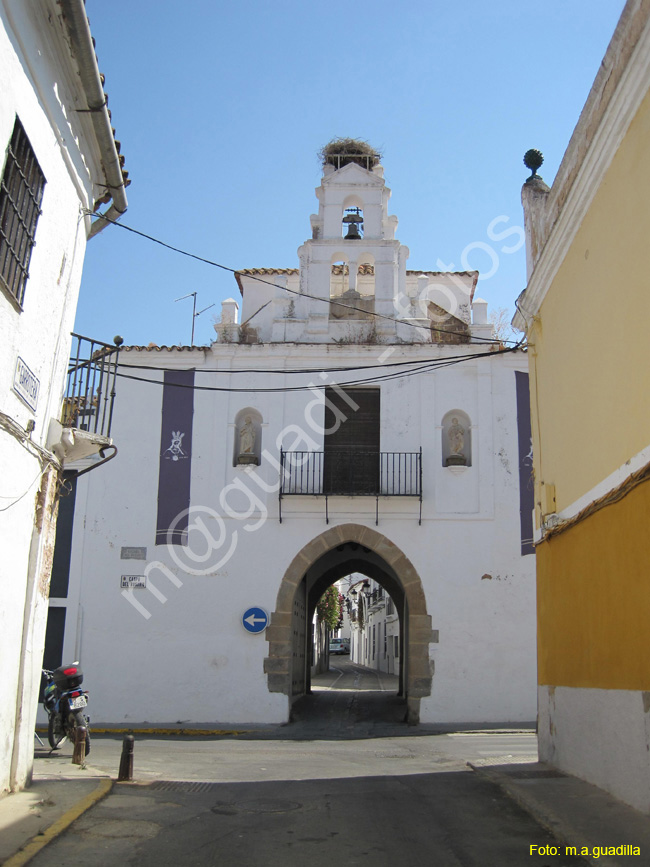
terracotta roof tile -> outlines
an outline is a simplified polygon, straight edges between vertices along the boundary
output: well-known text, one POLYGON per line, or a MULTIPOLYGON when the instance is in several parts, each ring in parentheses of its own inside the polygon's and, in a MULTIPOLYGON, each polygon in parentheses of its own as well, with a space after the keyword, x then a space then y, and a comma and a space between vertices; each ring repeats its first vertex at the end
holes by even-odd
POLYGON ((449 271, 416 270, 415 270, 407 270, 406 275, 417 275, 440 276, 447 276, 451 275, 456 276, 465 276, 478 277, 479 273, 478 271, 459 271, 455 272, 449 271))
MULTIPOLYGON (((258 268, 240 269, 234 273, 240 290, 243 297, 243 288, 240 276, 250 276, 297 275, 300 269, 294 268, 258 268)), ((457 276, 461 277, 465 276, 473 278, 473 286, 475 286, 479 275, 479 271, 463 271, 453 272, 424 270, 407 270, 405 275, 410 276, 426 275, 432 277, 452 276, 457 276)), ((374 266, 370 264, 362 264, 359 269, 359 273, 367 275, 374 275, 374 266)), ((332 273, 339 276, 342 272, 341 268, 345 268, 344 273, 348 273, 348 265, 337 264, 332 266, 332 273)))
POLYGON ((165 351, 169 352, 176 351, 194 351, 198 350, 203 351, 210 347, 206 345, 202 346, 176 345, 164 345, 160 346, 151 342, 148 346, 138 345, 124 346, 120 347, 120 351, 130 352, 131 351, 160 352, 165 351))
MULTIPOLYGON (((119 159, 120 167, 124 188, 128 187, 131 183, 129 177, 129 173, 125 168, 125 157, 121 153, 121 142, 116 137, 116 131, 112 124, 112 115, 111 111, 108 107, 109 97, 105 87, 105 75, 99 70, 99 62, 96 51, 96 42, 95 37, 91 35, 92 46, 95 51, 95 60, 102 87, 105 97, 105 102, 111 127, 114 142, 119 159)), ((94 210, 97 211, 101 205, 109 203, 113 197, 109 187, 106 192, 94 201, 94 210)), ((90 18, 87 16, 88 26, 91 28, 90 18)))
POLYGON ((239 287, 241 295, 243 296, 243 288, 241 280, 241 276, 249 276, 276 275, 280 274, 285 275, 297 275, 300 269, 292 268, 252 268, 250 269, 241 269, 235 272, 235 278, 239 287))

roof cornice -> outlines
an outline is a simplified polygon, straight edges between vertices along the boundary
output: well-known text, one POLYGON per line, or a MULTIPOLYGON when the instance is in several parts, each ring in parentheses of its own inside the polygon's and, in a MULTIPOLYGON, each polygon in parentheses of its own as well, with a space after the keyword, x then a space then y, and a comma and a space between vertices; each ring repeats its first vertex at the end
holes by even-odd
MULTIPOLYGON (((111 124, 111 119, 96 56, 92 37, 86 13, 84 0, 58 0, 62 13, 63 22, 69 38, 71 51, 76 61, 91 120, 100 151, 105 178, 107 198, 112 199, 112 203, 105 215, 109 220, 116 220, 127 210, 126 181, 123 174, 121 161, 111 124)), ((91 227, 88 235, 89 239, 106 227, 110 222, 99 219, 91 227)))
POLYGON ((513 319, 513 325, 525 331, 527 318, 536 315, 553 280, 570 247, 607 170, 615 155, 650 86, 650 0, 628 0, 568 146, 547 200, 543 216, 541 252, 528 281, 528 285, 518 300, 518 310, 513 319))

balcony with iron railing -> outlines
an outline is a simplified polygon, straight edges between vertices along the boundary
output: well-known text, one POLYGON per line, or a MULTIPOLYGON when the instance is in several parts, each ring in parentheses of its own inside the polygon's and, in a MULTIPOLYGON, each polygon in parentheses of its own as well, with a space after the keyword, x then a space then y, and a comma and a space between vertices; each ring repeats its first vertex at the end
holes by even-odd
POLYGON ((379 499, 385 497, 410 497, 419 499, 419 523, 421 523, 422 503, 422 449, 416 452, 382 452, 351 449, 340 449, 316 452, 312 451, 285 451, 281 448, 280 457, 281 466, 279 495, 280 505, 280 522, 282 522, 282 498, 289 496, 321 496, 325 498, 326 519, 329 524, 329 498, 333 496, 374 497, 376 501, 376 524, 379 517, 379 499))
POLYGON ((78 469, 78 475, 114 457, 117 450, 111 439, 111 430, 116 389, 116 381, 120 347, 123 341, 121 337, 116 337, 113 345, 72 333, 73 340, 60 419, 51 421, 49 438, 51 448, 65 469, 78 469), (100 461, 87 462, 98 455, 100 461), (80 466, 79 461, 86 461, 80 466))

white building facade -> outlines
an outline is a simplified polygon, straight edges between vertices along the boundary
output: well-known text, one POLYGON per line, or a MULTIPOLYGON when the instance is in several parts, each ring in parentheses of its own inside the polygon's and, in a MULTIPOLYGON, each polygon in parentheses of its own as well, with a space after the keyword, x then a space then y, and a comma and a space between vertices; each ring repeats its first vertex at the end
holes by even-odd
MULTIPOLYGON (((31 775, 34 740, 34 725, 41 674, 60 471, 75 450, 75 437, 70 428, 63 444, 60 419, 86 240, 94 233, 88 213, 113 198, 112 218, 126 209, 125 185, 82 0, 20 2, 16 0, 1 0, 0 5, 0 139, 2 150, 0 205, 0 525, 3 553, 1 567, 3 604, 0 619, 0 658, 3 670, 3 699, 0 709, 0 793, 23 787, 31 775)), ((91 436, 86 441, 85 455, 98 452, 91 436)))
POLYGON ((365 579, 354 583, 348 596, 349 604, 345 619, 350 634, 351 650, 351 660, 374 670, 388 674, 400 675, 400 661, 403 651, 400 635, 400 620, 397 607, 382 585, 372 579, 365 579))
POLYGON ((121 452, 108 469, 79 479, 70 548, 64 657, 80 658, 92 690, 90 716, 96 723, 282 723, 289 719, 293 701, 309 690, 312 618, 316 603, 327 587, 352 572, 367 576, 392 596, 401 644, 396 663, 409 722, 511 722, 536 718, 534 562, 531 543, 530 452, 526 355, 507 350, 493 338, 485 302, 473 298, 477 273, 407 272, 408 249, 395 239, 397 220, 387 210, 389 195, 377 158, 325 166, 310 238, 299 248, 297 269, 254 269, 237 273, 243 302, 225 301, 216 343, 209 347, 129 347, 120 356, 120 383, 113 430, 121 452))

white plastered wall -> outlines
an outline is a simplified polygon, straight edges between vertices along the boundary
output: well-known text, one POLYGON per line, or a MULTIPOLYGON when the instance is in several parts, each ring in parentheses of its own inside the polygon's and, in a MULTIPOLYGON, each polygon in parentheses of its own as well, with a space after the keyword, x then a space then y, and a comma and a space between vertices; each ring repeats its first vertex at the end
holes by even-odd
POLYGON ((637 691, 540 686, 538 690, 539 718, 538 730, 540 759, 606 790, 642 812, 650 812, 650 693, 637 691))
MULTIPOLYGON (((3 83, 0 99, 0 150, 4 170, 4 156, 17 116, 25 129, 46 181, 22 311, 2 292, 0 296, 0 410, 23 430, 33 421, 32 442, 44 447, 50 418, 59 416, 86 243, 86 226, 80 211, 92 203, 91 168, 96 171, 95 157, 82 128, 87 121, 71 111, 71 87, 77 86, 57 53, 52 20, 47 19, 47 3, 26 4, 15 0, 1 0, 0 5, 0 65, 3 83), (18 356, 41 382, 36 409, 28 406, 12 388, 18 356)), ((0 574, 3 602, 0 633, 0 656, 7 681, 0 713, 0 790, 23 787, 31 775, 33 736, 47 609, 47 589, 40 573, 47 564, 51 527, 46 520, 42 534, 34 533, 36 496, 41 468, 38 458, 2 429, 0 433, 0 509, 0 533, 4 543, 0 574)))
MULTIPOLYGON (((246 634, 240 617, 251 605, 273 611, 282 576, 297 553, 326 529, 324 498, 300 497, 283 499, 283 523, 278 522, 277 465, 280 443, 298 449, 320 448, 321 440, 306 420, 305 407, 317 421, 321 402, 312 392, 264 395, 195 393, 191 501, 218 542, 214 563, 206 574, 194 574, 191 553, 154 546, 160 440, 161 386, 123 382, 114 415, 114 435, 121 452, 109 467, 80 481, 75 524, 66 653, 80 645, 94 722, 164 724, 179 719, 178 695, 184 695, 181 719, 202 723, 283 722, 290 710, 286 696, 269 692, 263 669, 268 646, 263 636, 246 634), (232 466, 232 424, 241 408, 252 406, 262 415, 262 465, 252 470, 232 466), (174 579, 153 567, 148 575, 166 602, 147 591, 133 591, 150 616, 146 618, 120 594, 120 575, 145 571, 156 560, 166 565, 174 579), (146 561, 121 560, 122 546, 146 547, 146 561), (299 430, 316 444, 295 441, 299 430)), ((409 557, 422 581, 433 628, 439 630, 440 642, 430 648, 436 666, 431 697, 422 700, 421 721, 530 721, 535 717, 534 558, 520 556, 514 371, 525 366, 525 358, 498 356, 490 361, 453 368, 445 373, 393 381, 382 385, 381 449, 389 451, 423 451, 424 475, 423 521, 418 525, 418 499, 380 498, 378 530, 409 557), (477 423, 474 441, 478 460, 463 475, 448 473, 441 463, 439 421, 450 406, 462 406, 477 423)), ((366 364, 382 347, 267 346, 216 346, 212 352, 239 367, 332 367, 335 363, 366 364)), ((330 526, 352 522, 375 528, 375 500, 363 497, 329 498, 330 526)), ((201 353, 128 353, 129 363, 215 367, 215 357, 201 353)), ((423 347, 399 347, 392 360, 420 356, 423 347)))

